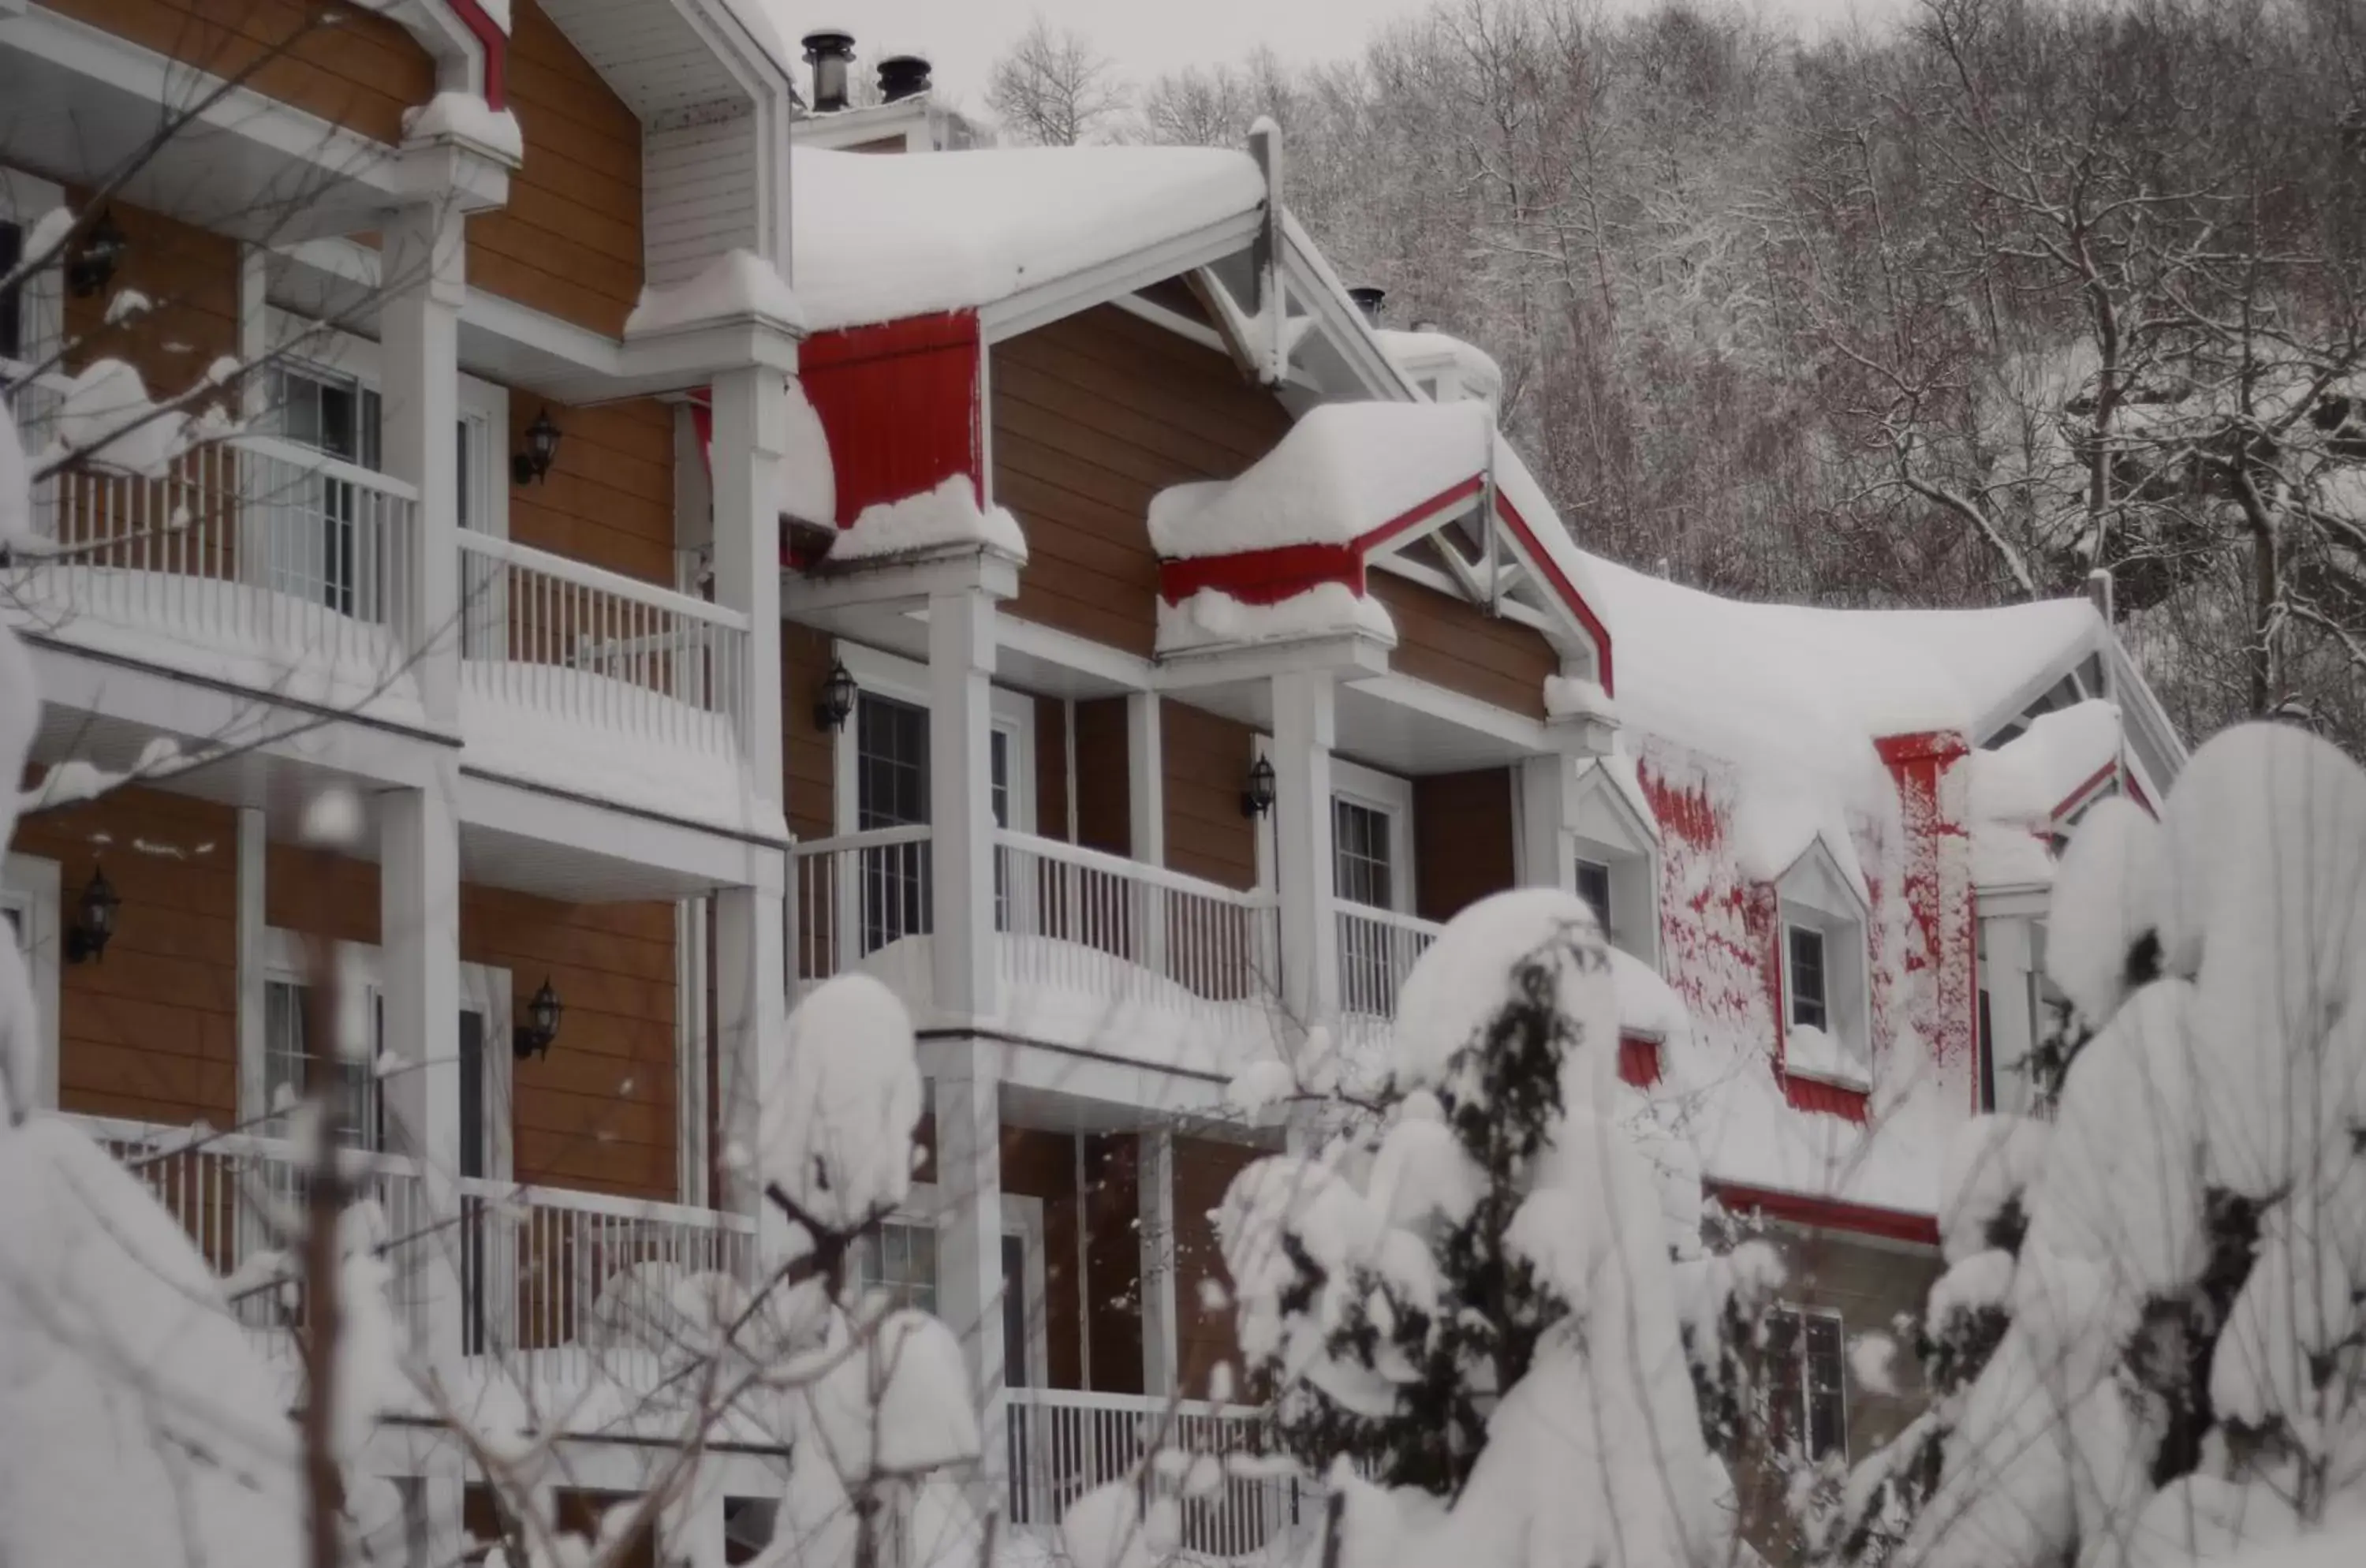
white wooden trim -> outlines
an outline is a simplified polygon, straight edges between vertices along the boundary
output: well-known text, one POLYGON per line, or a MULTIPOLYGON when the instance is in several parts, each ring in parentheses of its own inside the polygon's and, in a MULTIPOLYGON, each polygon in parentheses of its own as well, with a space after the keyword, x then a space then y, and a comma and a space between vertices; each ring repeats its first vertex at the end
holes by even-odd
POLYGON ((21 1096, 36 1108, 54 1109, 59 1101, 60 1041, 60 985, 62 935, 62 868, 56 860, 9 852, 0 874, 0 908, 15 911, 20 924, 19 950, 37 1013, 33 1025, 39 1048, 32 1084, 7 1086, 11 1096, 21 1096))
POLYGON ((648 606, 691 620, 745 633, 750 627, 749 618, 745 613, 664 587, 488 534, 465 531, 458 537, 460 550, 532 571, 602 594, 648 606))
POLYGON ((267 825, 265 811, 254 807, 241 807, 237 818, 235 883, 236 911, 235 932, 237 979, 238 1118, 242 1125, 258 1125, 269 1112, 267 1101, 265 1014, 267 976, 265 964, 266 916, 264 894, 267 874, 267 825))
POLYGON ((677 1191, 683 1202, 694 1206, 709 1202, 709 1084, 707 1049, 710 1029, 708 1011, 708 900, 702 896, 676 902, 677 1010, 675 1042, 677 1129, 677 1191))
MULTIPOLYGON (((1332 795, 1382 812, 1389 821, 1391 911, 1409 914, 1416 906, 1413 828, 1414 792, 1411 781, 1358 765, 1335 755, 1331 761, 1332 795)), ((1335 831, 1330 888, 1335 891, 1337 845, 1335 831)))
MULTIPOLYGON (((1042 1199, 1003 1190, 999 1196, 1002 1236, 1020 1236, 1024 1244, 1024 1292, 1022 1310, 1028 1332, 1031 1372, 1041 1386, 1048 1371, 1048 1318, 1044 1257, 1044 1217, 1042 1199)), ((954 1221, 956 1205, 969 1202, 971 1194, 958 1194, 950 1199, 936 1183, 911 1181, 905 1202, 889 1217, 886 1223, 943 1230, 954 1221)))
POLYGON ((1116 297, 1109 302, 1121 311, 1211 351, 1230 356, 1230 349, 1222 335, 1212 328, 1136 293, 1116 297))
POLYGON ((1133 251, 1077 273, 1042 282, 979 310, 978 316, 983 342, 990 345, 1103 302, 1127 295, 1146 285, 1223 258, 1246 247, 1266 220, 1262 202, 1256 207, 1155 245, 1133 251))

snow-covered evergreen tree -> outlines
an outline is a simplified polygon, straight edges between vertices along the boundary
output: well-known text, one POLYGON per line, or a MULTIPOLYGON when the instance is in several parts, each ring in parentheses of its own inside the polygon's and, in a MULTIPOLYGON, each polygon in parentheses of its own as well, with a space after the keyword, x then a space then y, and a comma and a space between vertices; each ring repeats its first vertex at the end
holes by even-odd
POLYGON ((2054 1122, 1989 1117, 1968 1127, 1948 1165, 1942 1227, 1949 1268, 1930 1297, 1923 1351, 1939 1398, 1931 1414, 1857 1468, 1825 1530, 1827 1554, 1852 1564, 1888 1562, 1921 1568, 2101 1568, 2201 1562, 2366 1514, 2366 774, 2329 746, 2292 728, 2251 725, 2223 734, 2196 753, 2157 826, 2135 806, 2107 802, 2080 828, 2059 871, 2049 931, 2048 971, 2075 1010, 2054 1122))
POLYGON ((1269 1156, 1237 1178, 1218 1217, 1249 1371, 1275 1386, 1285 1442, 1346 1493, 1340 1562, 1565 1562, 1596 1568, 1650 1568, 1709 1561, 1730 1535, 1720 1472, 1703 1440, 1659 1178, 1617 1114, 1617 997, 1601 931, 1583 901, 1552 890, 1526 890, 1488 898, 1459 915, 1413 970, 1400 998, 1386 1105, 1375 1126, 1313 1156, 1269 1156))

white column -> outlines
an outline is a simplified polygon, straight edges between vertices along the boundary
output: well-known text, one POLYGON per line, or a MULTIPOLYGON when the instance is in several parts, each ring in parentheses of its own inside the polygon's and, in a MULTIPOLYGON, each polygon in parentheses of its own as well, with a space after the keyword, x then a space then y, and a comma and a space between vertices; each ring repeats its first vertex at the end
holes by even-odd
POLYGON ((1574 890, 1574 878, 1575 773, 1573 758, 1558 752, 1522 760, 1518 765, 1515 784, 1518 809, 1520 863, 1517 868, 1518 886, 1574 890))
POLYGON ((458 479, 456 328, 465 293, 465 232, 462 214, 455 203, 440 201, 402 206, 389 214, 382 231, 382 456, 387 473, 414 487, 419 498, 408 537, 395 540, 393 601, 429 718, 445 721, 456 719, 461 596, 456 539, 458 479))
POLYGON ((937 593, 930 598, 930 742, 933 958, 936 1010, 949 1020, 991 1017, 997 1004, 992 911, 994 849, 990 795, 990 677, 995 665, 996 603, 986 592, 972 588, 937 593))
POLYGON ((1335 741, 1335 684, 1327 672, 1291 671, 1272 677, 1276 795, 1273 811, 1276 884, 1280 904, 1284 999, 1293 1017, 1303 1026, 1328 1024, 1335 1012, 1337 993, 1336 926, 1334 911, 1332 749, 1335 741))
POLYGON ((1988 998, 1989 1046, 1998 1111, 2026 1112, 2033 1095, 2027 1066, 2036 1041, 2033 982, 2034 964, 2030 920, 2023 916, 1988 918, 1981 922, 1982 955, 1978 982, 1988 998))
POLYGON ((721 374, 712 382, 712 491, 715 596, 718 604, 746 613, 750 622, 738 716, 743 750, 760 800, 777 806, 782 787, 780 607, 780 468, 787 442, 786 382, 779 371, 751 367, 721 374))
POLYGON ((718 1058, 718 1122, 726 1152, 724 1201, 730 1212, 758 1219, 760 1272, 784 1260, 790 1239, 786 1219, 762 1198, 759 1156, 760 1112, 769 1084, 783 1081, 786 1043, 785 939, 783 899, 777 873, 766 886, 724 888, 715 895, 715 1042, 718 1058))
POLYGON ((1155 1399, 1176 1393, 1180 1374, 1179 1362, 1174 1190, 1174 1148, 1171 1132, 1162 1129, 1137 1134, 1138 1235, 1140 1251, 1139 1289, 1141 1299, 1144 1393, 1155 1399))
POLYGON ((235 897, 237 914, 234 940, 237 974, 238 1080, 238 1115, 242 1123, 254 1122, 269 1113, 265 1070, 267 986, 265 964, 267 845, 265 816, 261 808, 241 807, 237 813, 235 897))
MULTIPOLYGON (((460 1000, 457 950, 459 883, 456 830, 448 787, 391 790, 378 796, 383 975, 381 998, 384 1047, 403 1064, 383 1080, 393 1145, 420 1163, 422 1213, 389 1216, 399 1224, 424 1225, 447 1237, 457 1216, 461 1138, 457 1021, 460 1000)), ((462 1349, 456 1245, 430 1245, 409 1249, 417 1265, 408 1298, 422 1304, 425 1342, 412 1347, 436 1367, 456 1367, 462 1349)), ((501 1048, 498 1021, 489 1050, 501 1048)))
MULTIPOLYGON (((1166 862, 1163 743, 1161 700, 1155 693, 1131 693, 1127 697, 1130 833, 1132 858, 1142 864, 1164 868, 1166 862)), ((1166 966, 1165 898, 1154 885, 1144 883, 1140 886, 1136 915, 1141 937, 1137 958, 1145 966, 1163 974, 1166 966)))
POLYGON ((997 1076, 990 1047, 973 1040, 957 1043, 941 1058, 944 1068, 931 1082, 935 1123, 935 1178, 946 1209, 938 1232, 938 1315, 963 1343, 985 1438, 986 1452, 979 1483, 988 1499, 1005 1471, 1003 1457, 1004 1423, 998 1402, 1004 1384, 1002 1235, 997 1076))

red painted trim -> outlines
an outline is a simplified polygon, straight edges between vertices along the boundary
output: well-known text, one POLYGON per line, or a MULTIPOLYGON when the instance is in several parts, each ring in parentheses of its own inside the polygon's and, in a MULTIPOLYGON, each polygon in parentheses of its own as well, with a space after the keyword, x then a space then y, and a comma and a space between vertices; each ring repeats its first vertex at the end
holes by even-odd
POLYGON ((1931 761, 1945 764, 1968 755, 1971 749, 1967 739, 1959 730, 1932 730, 1892 734, 1876 738, 1876 749, 1885 764, 1894 768, 1910 762, 1931 761))
POLYGON ((1639 1089, 1649 1089, 1657 1083, 1662 1076, 1662 1042, 1648 1036, 1634 1034, 1622 1034, 1619 1041, 1618 1076, 1622 1081, 1639 1089))
POLYGON ((1203 589, 1216 589, 1245 604, 1268 604, 1327 583, 1345 583, 1359 598, 1366 592, 1367 580, 1364 559, 1352 544, 1301 544, 1221 556, 1160 561, 1160 595, 1170 606, 1203 589))
POLYGON ((1789 1073, 1786 1068, 1782 1075, 1786 1101, 1797 1111, 1834 1115, 1862 1125, 1869 1121, 1869 1093, 1789 1073))
POLYGON ((2114 779, 2119 773, 2119 764, 2116 760, 2106 764, 2077 787, 2052 809, 2050 816, 2057 820, 2072 810, 2106 783, 2114 779))
POLYGON ((483 54, 484 66, 481 96, 489 107, 497 111, 505 107, 506 53, 510 38, 478 0, 447 0, 450 9, 479 43, 483 54))
POLYGON ((1531 568, 1545 579, 1577 617, 1594 639, 1599 654, 1600 682, 1606 695, 1616 695, 1612 643, 1606 627, 1580 594, 1575 586, 1539 546, 1536 533, 1509 500, 1498 491, 1496 498, 1497 512, 1513 531, 1528 556, 1531 568))
POLYGON ((2148 797, 2132 772, 2124 775, 2125 786, 2132 799, 2149 815, 2158 819, 2158 812, 2154 804, 2148 797))
POLYGON ((975 311, 940 313, 817 333, 800 345, 799 380, 828 440, 835 471, 839 526, 850 525, 867 505, 901 500, 933 488, 956 474, 967 479, 975 493, 983 491, 983 408, 980 392, 983 349, 975 311))
POLYGON ((1911 1213, 1711 1179, 1706 1186, 1729 1210, 1756 1211, 1768 1217, 1797 1224, 1847 1231, 1936 1247, 1940 1238, 1936 1218, 1911 1213))
POLYGON ((1355 538, 1352 547, 1365 555, 1446 507, 1478 495, 1484 486, 1484 475, 1474 475, 1355 538))

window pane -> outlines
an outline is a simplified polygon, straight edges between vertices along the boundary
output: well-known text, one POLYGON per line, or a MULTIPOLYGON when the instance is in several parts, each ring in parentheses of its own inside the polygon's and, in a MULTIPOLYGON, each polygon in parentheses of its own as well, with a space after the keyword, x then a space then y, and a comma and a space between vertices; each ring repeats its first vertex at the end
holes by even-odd
POLYGON ((854 1252, 857 1292, 886 1292, 896 1306, 935 1311, 936 1260, 935 1234, 931 1226, 884 1223, 861 1240, 854 1252))
POLYGON ((1576 891, 1593 910, 1606 935, 1610 932, 1610 871, 1606 864, 1582 859, 1576 863, 1576 891))
POLYGON ((924 708, 863 693, 857 705, 858 829, 867 829, 928 821, 928 715, 924 708))
MULTIPOLYGON (((266 1115, 274 1135, 287 1134, 287 1113, 315 1090, 325 1096, 334 1124, 334 1137, 344 1146, 377 1150, 384 1145, 384 1124, 377 1079, 370 1063, 336 1060, 312 1051, 308 1038, 305 1015, 308 988, 289 982, 270 981, 265 987, 265 1089, 266 1115)), ((382 1002, 377 1021, 382 1030, 382 1002)))
POLYGON ((1816 1459, 1846 1452, 1842 1324, 1836 1316, 1815 1314, 1807 1317, 1805 1325, 1808 1454, 1816 1459))
POLYGON ((1762 1360, 1763 1417, 1768 1447, 1777 1452, 1796 1447, 1800 1440, 1804 1402, 1804 1377, 1799 1347, 1800 1318, 1795 1310, 1778 1308, 1768 1311, 1763 1326, 1763 1353, 1762 1360))
MULTIPOLYGON (((0 357, 20 358, 23 351, 22 332, 21 288, 13 288, 0 292, 0 357)), ((22 260, 25 231, 21 226, 13 222, 0 221, 0 276, 10 273, 22 260)))
POLYGON ((1829 1014, 1824 964, 1824 941, 1822 933, 1810 928, 1795 926, 1788 930, 1790 1002, 1790 1021, 1793 1025, 1827 1029, 1829 1014))
POLYGON ((1335 859, 1335 895, 1346 901, 1375 908, 1393 908, 1388 813, 1344 799, 1334 799, 1335 859))

